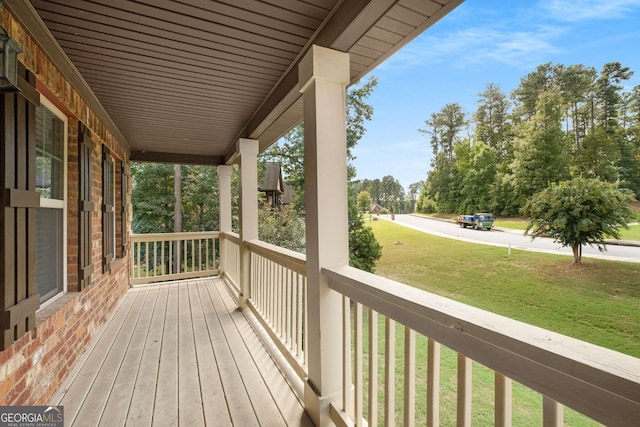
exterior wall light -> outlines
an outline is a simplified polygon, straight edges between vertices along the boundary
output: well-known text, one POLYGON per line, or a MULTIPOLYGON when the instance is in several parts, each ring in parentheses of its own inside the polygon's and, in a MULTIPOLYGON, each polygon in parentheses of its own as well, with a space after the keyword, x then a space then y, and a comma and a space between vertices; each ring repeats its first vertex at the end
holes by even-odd
POLYGON ((18 84, 18 61, 17 57, 22 51, 15 41, 5 34, 4 31, 0 30, 0 92, 14 92, 19 91, 18 84))

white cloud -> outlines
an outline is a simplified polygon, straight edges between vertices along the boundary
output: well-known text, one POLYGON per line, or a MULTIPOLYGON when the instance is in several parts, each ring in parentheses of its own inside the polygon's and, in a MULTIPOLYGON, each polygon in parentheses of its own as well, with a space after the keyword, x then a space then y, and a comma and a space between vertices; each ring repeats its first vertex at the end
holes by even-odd
POLYGON ((624 18, 625 14, 634 10, 640 8, 640 0, 546 0, 541 5, 542 11, 547 13, 549 18, 564 22, 575 22, 589 20, 596 20, 624 18))
POLYGON ((564 38, 578 24, 585 21, 623 18, 629 13, 640 9, 640 0, 541 0, 537 3, 530 2, 510 9, 510 15, 492 14, 482 7, 469 6, 466 12, 449 21, 443 20, 443 25, 450 25, 445 31, 432 30, 428 31, 396 54, 385 63, 382 68, 401 68, 422 66, 426 64, 445 63, 461 68, 473 65, 480 65, 488 61, 521 69, 528 69, 538 64, 551 54, 560 53, 564 38))
POLYGON ((539 62, 537 60, 546 54, 558 52, 552 41, 565 31, 560 28, 549 26, 540 26, 536 28, 517 28, 501 29, 495 26, 479 26, 448 32, 441 37, 426 34, 422 37, 396 54, 386 66, 416 66, 428 63, 441 62, 447 62, 460 67, 481 64, 487 61, 500 63, 519 68, 527 69, 539 62))

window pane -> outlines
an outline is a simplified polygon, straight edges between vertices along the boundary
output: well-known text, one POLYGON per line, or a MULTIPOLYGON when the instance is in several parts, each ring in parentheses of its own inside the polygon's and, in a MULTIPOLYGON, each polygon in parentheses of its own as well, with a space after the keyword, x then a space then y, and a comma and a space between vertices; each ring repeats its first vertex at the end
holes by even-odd
POLYGON ((63 290, 62 264, 63 242, 62 229, 63 231, 63 211, 59 209, 55 209, 39 208, 36 214, 37 239, 36 268, 36 286, 41 298, 42 303, 63 290))
POLYGON ((37 158, 36 167, 36 184, 37 190, 43 198, 57 199, 62 201, 64 192, 64 121, 59 118, 45 107, 41 105, 37 107, 36 118, 36 154, 37 158))

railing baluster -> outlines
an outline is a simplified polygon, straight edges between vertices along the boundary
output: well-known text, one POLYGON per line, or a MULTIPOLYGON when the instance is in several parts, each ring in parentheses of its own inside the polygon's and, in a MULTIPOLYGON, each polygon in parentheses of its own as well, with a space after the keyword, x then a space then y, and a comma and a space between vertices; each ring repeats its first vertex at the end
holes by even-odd
POLYGON ((256 285, 255 290, 256 291, 252 298, 255 298, 257 307, 260 312, 264 315, 264 302, 263 298, 264 288, 264 274, 265 274, 263 258, 258 256, 254 254, 256 260, 251 264, 256 266, 256 277, 253 283, 257 284, 256 285))
POLYGON ((362 335, 363 331, 363 321, 362 304, 356 302, 355 307, 355 326, 354 330, 355 352, 354 368, 355 372, 354 385, 355 422, 358 426, 362 425, 363 417, 363 339, 362 335))
POLYGON ((304 364, 308 365, 309 354, 307 342, 305 341, 305 337, 308 337, 308 320, 307 322, 308 314, 308 303, 307 299, 308 289, 306 277, 303 277, 303 294, 302 299, 304 306, 304 310, 302 319, 304 324, 303 331, 304 331, 302 341, 303 345, 304 359, 304 364))
POLYGON ((297 315, 296 324, 296 355, 299 357, 303 356, 302 349, 302 339, 303 335, 302 331, 303 325, 303 299, 302 301, 303 296, 302 281, 300 275, 296 273, 296 304, 297 310, 296 317, 297 315))
POLYGON ((292 313, 293 309, 292 298, 292 276, 293 272, 287 268, 286 275, 286 300, 285 304, 286 312, 285 326, 286 332, 286 342, 291 349, 292 343, 292 313))
POLYGON ((283 312, 285 308, 284 305, 283 295, 284 267, 278 264, 278 276, 276 284, 277 293, 278 297, 277 302, 277 326, 280 337, 283 338, 283 312))
POLYGON ((385 319, 385 426, 392 427, 395 425, 395 321, 387 317, 385 319))
POLYGON ((205 270, 209 270, 209 244, 210 240, 206 238, 205 243, 205 259, 204 268, 205 270))
POLYGON ((439 416, 440 377, 440 355, 441 345, 437 342, 431 339, 428 340, 427 392, 427 427, 436 427, 440 425, 439 416))
POLYGON ((165 241, 162 241, 161 244, 161 270, 163 275, 166 274, 165 261, 165 241))
POLYGON ((411 427, 415 426, 415 343, 416 339, 414 331, 405 325, 405 346, 404 355, 405 359, 404 372, 404 427, 411 427))
POLYGON ((351 333, 351 320, 350 299, 346 297, 343 297, 343 311, 342 315, 343 333, 343 409, 353 420, 355 416, 354 413, 352 387, 352 356, 351 333))
POLYGON ((543 395, 543 427, 561 427, 564 425, 563 406, 554 400, 543 395))
MULTIPOLYGON (((191 252, 191 257, 190 255, 191 261, 191 266, 190 271, 195 271, 196 267, 197 259, 195 255, 196 254, 195 239, 190 240, 190 245, 191 246, 187 245, 187 252, 188 254, 190 248, 191 252)), ((188 268, 188 264, 187 262, 187 266, 188 268)))
POLYGON ((370 309, 368 310, 369 318, 369 344, 368 348, 369 354, 369 368, 368 373, 369 377, 368 392, 368 420, 370 426, 378 426, 378 408, 377 404, 378 390, 378 321, 377 314, 374 310, 370 309))
POLYGON ((269 317, 272 327, 276 330, 276 325, 275 318, 277 303, 277 293, 276 289, 277 265, 273 262, 269 260, 270 270, 270 281, 269 285, 271 298, 270 305, 270 312, 269 317))
POLYGON ((146 257, 145 262, 145 276, 148 277, 149 277, 149 257, 150 259, 149 252, 149 243, 147 240, 146 244, 146 248, 145 253, 146 257))
POLYGON ((459 353, 458 354, 458 379, 457 384, 458 388, 457 393, 457 426, 462 427, 471 427, 472 392, 472 360, 459 353))
POLYGON ((512 383, 511 379, 497 372, 495 374, 495 427, 510 427, 512 422, 512 383))

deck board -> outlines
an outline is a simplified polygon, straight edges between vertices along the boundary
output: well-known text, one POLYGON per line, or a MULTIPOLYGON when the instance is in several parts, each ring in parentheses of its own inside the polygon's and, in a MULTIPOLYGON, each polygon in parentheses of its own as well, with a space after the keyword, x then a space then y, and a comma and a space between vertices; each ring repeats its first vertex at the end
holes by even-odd
POLYGON ((224 395, 224 390, 218 370, 217 363, 211 363, 212 360, 217 361, 209 336, 209 331, 205 317, 201 292, 206 292, 205 287, 193 287, 189 290, 193 300, 194 308, 192 313, 193 319, 194 337, 196 345, 196 352, 198 363, 198 371, 200 375, 200 379, 204 410, 205 424, 223 427, 232 426, 231 420, 224 395))
POLYGON ((147 310, 152 312, 152 319, 146 334, 143 351, 127 416, 127 424, 136 426, 147 427, 152 425, 152 419, 157 378, 159 367, 160 354, 162 343, 162 336, 164 328, 165 313, 168 300, 168 286, 157 289, 155 306, 151 309, 148 305, 147 310))
POLYGON ((64 405, 66 425, 145 426, 232 426, 282 426, 311 426, 298 398, 230 295, 221 280, 214 278, 168 283, 134 288, 127 293, 95 340, 58 391, 52 403, 64 405))
POLYGON ((179 286, 179 340, 178 357, 180 365, 180 373, 178 377, 178 389, 180 406, 179 411, 179 424, 196 427, 200 426, 204 426, 204 418, 199 375, 197 367, 197 363, 192 318, 192 301, 190 300, 189 291, 190 286, 179 286))
MULTIPOLYGON (((149 309, 147 310, 141 310, 135 329, 131 335, 131 339, 114 383, 106 405, 99 425, 109 427, 124 426, 126 422, 128 412, 137 376, 139 370, 145 344, 145 337, 148 332, 152 318, 153 310, 149 309)), ((150 294, 148 291, 143 302, 145 306, 155 306, 157 298, 157 293, 150 294)))
POLYGON ((238 332, 234 322, 233 316, 236 314, 241 315, 236 309, 235 304, 230 304, 231 297, 225 302, 225 294, 228 295, 225 290, 217 287, 211 287, 209 292, 215 292, 218 294, 213 298, 216 309, 220 314, 225 311, 230 315, 221 317, 225 331, 231 331, 234 333, 228 333, 227 338, 229 345, 234 355, 235 362, 246 369, 243 378, 245 387, 248 391, 249 397, 252 403, 257 417, 261 424, 267 426, 277 426, 286 425, 277 406, 273 400, 268 388, 250 353, 246 347, 242 338, 238 332))
POLYGON ((156 391, 156 396, 153 414, 153 426, 174 426, 178 425, 178 374, 178 302, 179 294, 178 285, 170 284, 168 301, 166 310, 158 376, 156 391))
POLYGON ((135 298, 124 298, 116 308, 113 313, 88 349, 75 365, 52 398, 52 404, 56 405, 65 404, 65 421, 69 423, 73 422, 84 403, 94 381, 99 372, 124 320, 132 307, 135 298))
POLYGON ((103 414, 115 382, 117 376, 126 354, 143 306, 146 295, 142 293, 137 294, 129 312, 123 322, 94 380, 90 389, 84 400, 92 403, 88 405, 84 403, 77 414, 78 419, 90 419, 95 420, 96 424, 101 420, 103 414))

